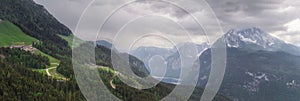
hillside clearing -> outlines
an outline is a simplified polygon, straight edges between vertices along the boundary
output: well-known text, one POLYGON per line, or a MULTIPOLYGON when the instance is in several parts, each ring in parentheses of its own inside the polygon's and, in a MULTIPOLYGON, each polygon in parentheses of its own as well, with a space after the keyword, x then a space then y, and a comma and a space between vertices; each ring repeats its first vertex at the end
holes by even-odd
POLYGON ((83 41, 72 34, 68 36, 60 35, 59 36, 68 42, 69 46, 73 48, 77 47, 84 42, 85 41, 83 41), (76 39, 76 43, 74 45, 73 42, 74 37, 76 39))
MULTIPOLYGON (((33 52, 35 53, 33 54, 40 54, 40 55, 48 57, 50 61, 50 63, 54 63, 58 64, 61 62, 59 60, 47 54, 46 54, 39 50, 37 50, 33 52)), ((52 64, 49 66, 52 67, 52 64)))

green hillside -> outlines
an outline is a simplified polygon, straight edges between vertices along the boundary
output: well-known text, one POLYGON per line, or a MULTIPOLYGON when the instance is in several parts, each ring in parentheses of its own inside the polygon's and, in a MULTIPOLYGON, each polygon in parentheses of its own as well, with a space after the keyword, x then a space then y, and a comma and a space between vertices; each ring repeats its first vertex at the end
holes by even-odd
POLYGON ((12 45, 29 45, 34 41, 35 41, 37 40, 27 35, 21 31, 18 27, 11 23, 7 21, 1 21, 0 24, 0 47, 12 45))
POLYGON ((37 54, 41 54, 39 55, 48 57, 50 62, 53 63, 59 64, 61 62, 59 60, 49 55, 44 53, 39 50, 37 50, 33 53, 37 54))
POLYGON ((70 47, 75 48, 79 46, 81 46, 79 45, 85 42, 83 41, 77 37, 72 34, 68 36, 63 35, 59 35, 60 37, 67 41, 70 47), (76 42, 77 43, 73 44, 73 40, 75 38, 76 42))

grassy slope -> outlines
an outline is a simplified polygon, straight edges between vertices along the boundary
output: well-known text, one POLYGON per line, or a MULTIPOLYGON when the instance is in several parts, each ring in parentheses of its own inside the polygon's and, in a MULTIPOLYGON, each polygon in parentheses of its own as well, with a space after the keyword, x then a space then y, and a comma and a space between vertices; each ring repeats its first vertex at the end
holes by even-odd
POLYGON ((76 37, 72 34, 68 36, 60 35, 59 36, 68 42, 69 46, 73 47, 71 48, 77 47, 84 42, 85 41, 83 41, 76 37), (76 38, 76 42, 77 43, 73 44, 73 39, 76 38))
POLYGON ((40 55, 48 57, 50 61, 50 63, 55 63, 59 64, 61 62, 59 60, 49 55, 44 53, 39 50, 37 50, 36 49, 35 54, 40 54, 40 55))
MULTIPOLYGON (((33 43, 31 42, 37 41, 36 39, 31 37, 27 35, 23 32, 16 26, 8 21, 0 21, 0 47, 12 45, 30 45, 33 43)), ((39 50, 37 50, 36 49, 35 54, 40 54, 40 55, 48 57, 50 61, 50 63, 56 63, 49 66, 47 67, 52 67, 57 66, 60 62, 59 60, 49 55, 44 53, 39 50)), ((46 74, 46 71, 44 70, 33 70, 36 71, 43 73, 41 74, 46 74)))
MULTIPOLYGON (((24 33, 16 26, 8 21, 0 21, 0 48, 1 46, 18 45, 31 45, 33 41, 37 41, 36 39, 29 36, 24 33)), ((36 50, 35 52, 36 54, 40 54, 49 58, 51 63, 59 63, 60 61, 47 54, 44 53, 39 50, 36 50)))
POLYGON ((21 31, 18 27, 11 23, 7 21, 1 21, 0 24, 0 47, 12 45, 28 45, 33 44, 31 43, 37 40, 27 35, 21 31))

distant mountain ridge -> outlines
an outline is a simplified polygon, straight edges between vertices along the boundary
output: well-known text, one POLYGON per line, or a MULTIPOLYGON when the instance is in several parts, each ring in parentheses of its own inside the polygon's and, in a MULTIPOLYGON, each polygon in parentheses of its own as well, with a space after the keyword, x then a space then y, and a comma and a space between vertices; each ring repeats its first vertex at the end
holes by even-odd
POLYGON ((256 50, 275 51, 283 51, 292 54, 296 55, 300 55, 300 48, 296 46, 289 44, 279 39, 274 37, 260 29, 256 27, 252 27, 254 28, 241 29, 243 30, 237 30, 233 29, 224 34, 223 38, 224 38, 226 42, 228 47, 238 48, 242 48, 248 50, 256 50))
POLYGON ((95 42, 97 43, 95 44, 103 46, 107 48, 112 49, 113 46, 112 43, 109 42, 105 40, 99 40, 95 42))
MULTIPOLYGON (((241 30, 237 30, 233 29, 224 34, 222 38, 225 39, 226 45, 229 48, 236 48, 240 50, 244 50, 246 52, 267 51, 274 52, 283 52, 288 53, 294 55, 299 55, 300 57, 300 48, 296 46, 286 43, 283 41, 272 36, 260 29, 256 27, 252 27, 252 28, 243 29, 241 30)), ((194 44, 197 48, 198 52, 198 56, 199 58, 202 53, 202 52, 208 49, 210 49, 210 46, 206 43, 199 44, 189 43, 179 43, 177 46, 172 49, 165 48, 151 47, 143 47, 143 46, 131 51, 130 54, 135 56, 144 62, 147 67, 149 67, 148 63, 151 58, 152 57, 156 55, 161 56, 166 59, 167 66, 167 70, 166 77, 173 77, 177 78, 179 76, 180 70, 180 55, 177 51, 177 48, 180 49, 189 44, 194 44)), ((202 79, 208 78, 203 76, 202 75, 203 78, 202 79)), ((205 61, 208 62, 210 61, 205 61)))
MULTIPOLYGON (((291 54, 300 56, 300 47, 294 46, 296 45, 289 44, 279 39, 274 37, 260 29, 256 27, 251 27, 253 28, 249 28, 240 30, 231 29, 226 33, 219 39, 225 39, 226 45, 227 47, 232 48, 237 48, 246 50, 251 51, 256 51, 260 50, 269 51, 282 51, 291 54)), ((202 51, 211 47, 206 43, 199 44, 189 43, 179 43, 177 46, 172 49, 153 47, 146 47, 142 46, 130 52, 133 56, 134 55, 139 58, 145 62, 147 62, 152 56, 157 55, 162 56, 166 58, 175 54, 176 54, 177 48, 179 48, 183 47, 187 44, 194 44, 197 48, 199 56, 200 55, 202 51)))

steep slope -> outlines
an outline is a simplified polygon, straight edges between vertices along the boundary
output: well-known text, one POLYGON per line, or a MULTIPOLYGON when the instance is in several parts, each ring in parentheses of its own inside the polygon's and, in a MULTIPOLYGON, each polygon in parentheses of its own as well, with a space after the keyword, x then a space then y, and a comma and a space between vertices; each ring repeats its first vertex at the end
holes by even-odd
MULTIPOLYGON (((126 68, 122 66, 130 66, 131 70, 139 76, 143 77, 147 77, 145 76, 149 75, 149 71, 146 68, 143 62, 131 55, 124 53, 119 54, 117 51, 113 51, 110 49, 106 47, 101 45, 96 45, 98 46, 94 47, 94 44, 91 42, 85 42, 78 47, 74 49, 74 58, 81 57, 79 58, 84 58, 80 60, 92 60, 88 58, 90 58, 93 57, 92 53, 88 53, 91 52, 86 49, 95 48, 95 56, 96 64, 96 65, 105 66, 112 68, 114 66, 112 62, 112 55, 114 55, 117 61, 116 62, 116 63, 120 63, 121 67, 119 68, 126 68), (79 52, 85 52, 86 55, 84 56, 79 52), (126 55, 127 59, 125 59, 123 55, 126 55), (128 65, 126 64, 129 63, 128 65), (119 55, 116 55, 117 54, 119 55)), ((91 62, 89 61, 83 61, 89 64, 91 62)), ((84 64, 86 63, 82 63, 80 64, 84 64)), ((119 71, 122 72, 124 71, 119 71)))
POLYGON ((31 42, 37 41, 37 40, 29 36, 24 33, 16 26, 8 21, 1 21, 0 24, 0 47, 2 46, 19 45, 29 45, 33 43, 31 42))
MULTIPOLYGON (((31 31, 38 35, 34 35, 39 37, 39 34, 52 34, 70 35, 71 31, 65 26, 58 21, 42 6, 37 4, 32 0, 0 0, 1 4, 0 5, 0 19, 4 20, 8 20, 25 30, 31 31)), ((33 34, 33 33, 26 33, 29 34, 33 34)))

